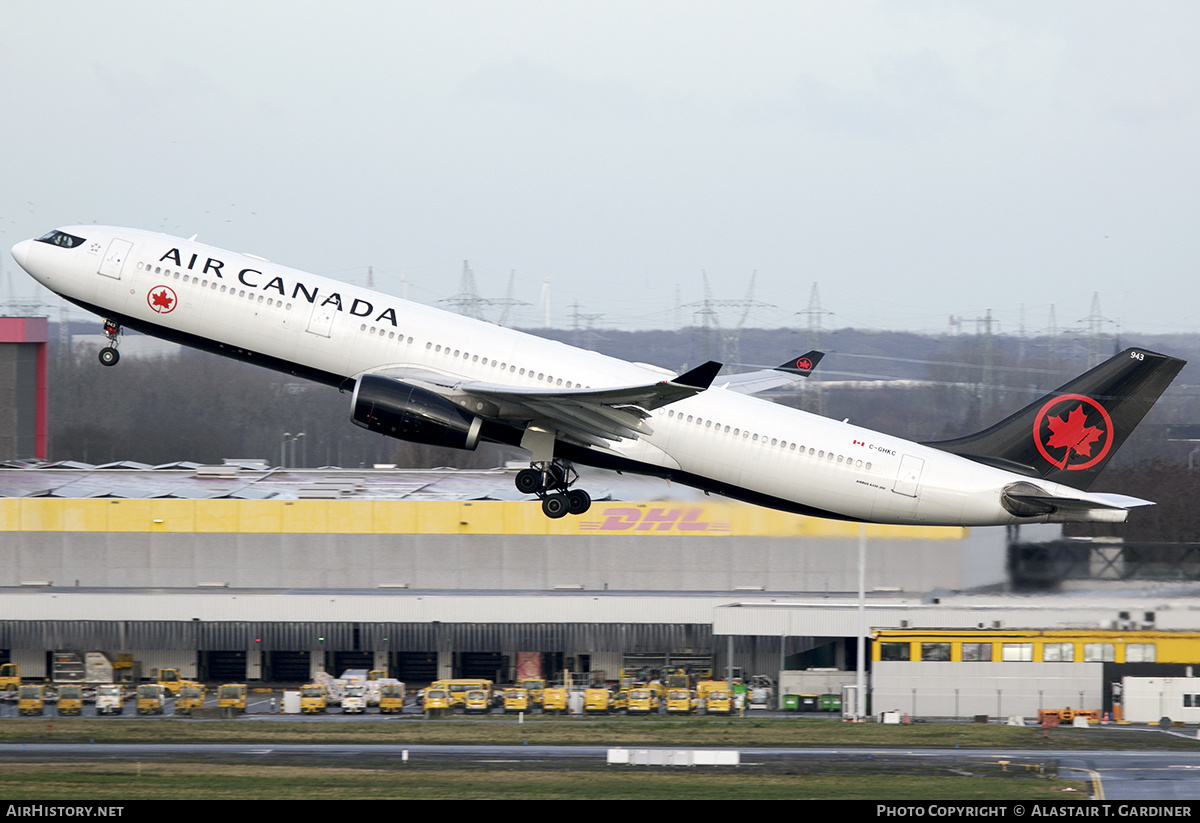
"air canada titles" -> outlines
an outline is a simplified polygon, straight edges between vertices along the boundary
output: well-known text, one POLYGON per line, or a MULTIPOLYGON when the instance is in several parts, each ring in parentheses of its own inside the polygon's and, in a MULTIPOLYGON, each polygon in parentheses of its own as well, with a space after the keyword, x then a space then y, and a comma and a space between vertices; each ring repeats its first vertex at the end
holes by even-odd
MULTIPOLYGON (((356 297, 352 299, 348 308, 343 305, 342 295, 336 291, 325 294, 320 294, 320 287, 307 285, 297 277, 293 278, 290 296, 288 292, 288 285, 283 276, 266 274, 260 269, 247 266, 239 270, 234 278, 247 288, 277 292, 280 296, 306 300, 310 304, 333 307, 338 311, 346 311, 355 316, 367 318, 371 317, 375 323, 389 322, 393 327, 398 326, 396 310, 390 306, 377 314, 372 302, 356 297), (261 280, 268 278, 265 283, 261 280)), ((159 258, 160 263, 171 261, 179 268, 197 272, 201 275, 210 275, 225 280, 225 261, 208 256, 200 266, 200 255, 196 253, 187 256, 178 248, 172 248, 159 258)), ((295 273, 287 270, 290 275, 295 273)))

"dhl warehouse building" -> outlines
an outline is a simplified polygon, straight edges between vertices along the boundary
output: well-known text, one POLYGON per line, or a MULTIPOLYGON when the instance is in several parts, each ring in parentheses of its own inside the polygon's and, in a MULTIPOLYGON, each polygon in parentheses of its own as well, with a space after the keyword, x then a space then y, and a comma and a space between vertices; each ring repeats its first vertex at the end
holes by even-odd
POLYGON ((1001 593, 1006 577, 1006 530, 865 526, 867 607, 861 617, 857 600, 860 526, 792 515, 674 489, 665 501, 663 482, 598 474, 585 480, 597 498, 586 515, 550 520, 512 488, 513 471, 286 470, 245 462, 216 467, 24 463, 0 464, 0 659, 20 663, 24 677, 49 676, 56 651, 97 651, 134 661, 134 676, 168 666, 209 682, 304 682, 320 671, 379 667, 413 685, 445 677, 550 677, 564 669, 596 679, 616 679, 620 670, 675 664, 779 677, 780 671, 823 670, 804 691, 826 692, 854 679, 856 637, 863 623, 875 638, 870 647, 873 707, 922 715, 1031 714, 1043 706, 1109 707, 1113 684, 1124 674, 1183 675, 1200 662, 1200 614, 1185 598, 1152 593, 1081 597, 1020 597, 1001 593))

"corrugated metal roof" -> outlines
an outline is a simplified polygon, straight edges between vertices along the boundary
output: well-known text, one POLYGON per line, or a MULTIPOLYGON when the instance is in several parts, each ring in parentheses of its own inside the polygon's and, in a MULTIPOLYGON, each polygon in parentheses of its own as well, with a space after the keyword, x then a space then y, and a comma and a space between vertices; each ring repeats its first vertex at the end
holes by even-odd
POLYGON ((328 624, 376 623, 453 624, 711 624, 714 608, 732 602, 729 595, 678 596, 660 592, 643 594, 565 593, 558 594, 497 592, 465 594, 394 590, 375 592, 259 592, 231 590, 142 590, 4 589, 0 598, 0 621, 163 621, 189 623, 328 624))
MULTIPOLYGON (((0 648, 56 648, 242 650, 350 650, 560 651, 565 648, 648 652, 684 648, 710 649, 728 635, 769 640, 784 637, 847 637, 857 634, 860 618, 854 597, 795 598, 741 597, 717 593, 526 592, 318 591, 75 589, 0 590, 0 648)), ((1154 591, 1116 593, 1111 597, 1094 596, 1083 602, 1073 597, 957 596, 935 603, 916 598, 872 595, 866 609, 866 628, 1006 628, 1111 628, 1124 613, 1154 613, 1156 629, 1200 631, 1200 609, 1158 587, 1154 591)))
MULTIPOLYGON (((853 636, 860 621, 855 598, 790 599, 749 598, 717 593, 520 592, 330 591, 5 589, 0 594, 0 623, 69 623, 101 634, 120 624, 164 624, 185 647, 188 632, 228 632, 227 643, 256 642, 250 634, 268 632, 256 640, 295 647, 298 638, 317 631, 340 638, 354 626, 369 627, 371 648, 390 632, 428 642, 443 626, 459 626, 456 636, 477 637, 482 646, 494 647, 520 625, 530 640, 553 637, 583 625, 619 627, 637 645, 637 632, 652 626, 706 626, 716 635, 807 636, 853 636), (259 627, 236 630, 219 626, 259 627)), ((916 598, 872 597, 865 616, 869 628, 1106 628, 1118 622, 1121 613, 1153 611, 1158 629, 1200 630, 1200 610, 1182 602, 1124 596, 1081 603, 1069 597, 964 597, 934 605, 916 598)), ((520 648, 529 648, 518 632, 514 641, 520 648)))
MULTIPOLYGON (((237 468, 236 477, 206 476, 197 463, 173 463, 155 467, 126 461, 95 466, 74 461, 32 464, 26 461, 0 462, 0 497, 47 496, 69 498, 111 497, 137 499, 172 497, 187 499, 237 498, 242 499, 304 499, 305 491, 322 486, 354 486, 353 499, 374 500, 517 500, 532 499, 516 492, 514 485, 515 470, 500 468, 485 470, 438 469, 280 469, 245 461, 232 461, 223 468, 237 468)), ((652 499, 668 490, 661 481, 629 476, 622 477, 584 469, 593 500, 624 499, 652 499)), ((689 490, 680 495, 678 489, 672 489, 672 497, 695 497, 689 490)))
POLYGON ((425 624, 407 623, 365 624, 309 623, 174 623, 166 621, 34 621, 0 621, 0 647, 11 649, 151 649, 296 651, 345 650, 430 651, 447 648, 459 652, 560 651, 564 649, 603 649, 630 652, 658 652, 673 648, 712 649, 713 641, 711 626, 684 624, 626 625, 590 624, 425 624))
MULTIPOLYGON (((869 598, 864 612, 868 628, 991 629, 1062 629, 1113 628, 1129 621, 1129 615, 1153 614, 1156 629, 1200 631, 1200 608, 1193 583, 1168 588, 1157 584, 1142 590, 1130 589, 1108 595, 1098 591, 1086 597, 1053 595, 961 595, 940 597, 937 604, 921 598, 869 598)), ((860 619, 855 598, 843 598, 817 600, 779 599, 771 603, 748 601, 717 608, 714 612, 714 633, 739 635, 852 636, 857 633, 860 619)))

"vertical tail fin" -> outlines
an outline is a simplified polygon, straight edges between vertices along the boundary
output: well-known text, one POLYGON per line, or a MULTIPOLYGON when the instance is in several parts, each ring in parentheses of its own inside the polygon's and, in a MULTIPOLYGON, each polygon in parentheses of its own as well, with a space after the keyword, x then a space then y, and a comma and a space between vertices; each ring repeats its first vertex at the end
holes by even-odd
POLYGON ((1131 347, 986 430, 960 438, 925 444, 939 449, 1030 476, 1036 476, 1085 491, 1183 367, 1186 361, 1141 349, 1131 347))

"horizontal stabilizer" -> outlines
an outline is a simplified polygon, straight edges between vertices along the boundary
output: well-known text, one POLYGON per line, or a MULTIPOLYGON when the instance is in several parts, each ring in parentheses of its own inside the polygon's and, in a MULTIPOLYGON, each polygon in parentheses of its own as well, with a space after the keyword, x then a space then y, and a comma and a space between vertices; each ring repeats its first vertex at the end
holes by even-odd
POLYGON ((1033 483, 1021 481, 1007 485, 1001 496, 1001 504, 1009 512, 1019 517, 1044 517, 1053 522, 1086 522, 1091 521, 1124 522, 1129 509, 1153 504, 1153 502, 1130 496, 1117 494, 1080 492, 1076 495, 1053 494, 1033 483))

